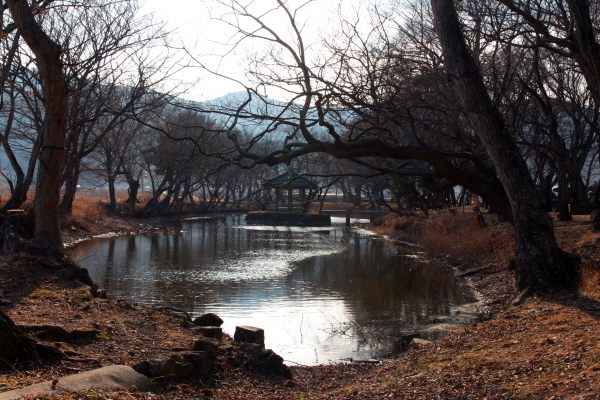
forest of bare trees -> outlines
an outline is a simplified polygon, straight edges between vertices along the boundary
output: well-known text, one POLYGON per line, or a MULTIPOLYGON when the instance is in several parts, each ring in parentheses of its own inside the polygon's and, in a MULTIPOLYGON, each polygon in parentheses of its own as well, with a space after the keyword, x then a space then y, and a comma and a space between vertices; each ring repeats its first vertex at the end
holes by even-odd
MULTIPOLYGON (((248 89, 249 98, 269 88, 284 88, 293 100, 287 105, 294 115, 263 116, 273 130, 284 126, 293 130, 279 149, 266 152, 251 141, 235 144, 245 165, 284 163, 310 153, 325 153, 378 171, 406 177, 418 176, 435 191, 459 185, 479 195, 515 227, 518 289, 528 292, 570 286, 576 281, 575 263, 558 248, 547 211, 552 205, 552 190, 556 186, 560 219, 570 219, 568 204, 590 202, 597 150, 596 125, 598 110, 596 83, 598 48, 593 27, 597 20, 596 7, 585 1, 514 1, 454 2, 450 0, 433 0, 429 2, 378 2, 369 9, 370 24, 365 29, 365 10, 341 11, 341 27, 323 38, 319 52, 314 52, 304 38, 298 9, 279 1, 268 10, 253 2, 220 2, 229 10, 221 15, 222 24, 236 29, 233 47, 250 40, 268 42, 268 51, 250 57, 248 71, 257 87, 248 89), (268 25, 275 15, 288 22, 287 32, 268 25)), ((252 110, 230 110, 240 118, 258 118, 252 110)))
POLYGON ((214 212, 242 206, 264 208, 275 199, 261 188, 262 181, 289 167, 317 181, 323 194, 340 191, 346 201, 401 212, 451 205, 479 194, 488 206, 516 227, 518 287, 526 292, 572 285, 576 277, 573 261, 558 248, 547 211, 555 209, 563 221, 571 218, 568 205, 600 203, 599 151, 600 57, 596 35, 599 21, 598 4, 574 0, 399 1, 389 0, 360 5, 339 3, 339 24, 322 29, 320 39, 309 43, 299 8, 293 2, 213 1, 223 13, 215 15, 226 28, 235 30, 223 57, 245 42, 262 43, 264 50, 247 55, 247 83, 242 91, 219 101, 202 103, 182 100, 186 87, 169 85, 175 70, 190 66, 203 55, 170 48, 170 34, 159 20, 140 14, 137 1, 95 0, 82 5, 70 0, 9 0, 2 4, 1 143, 9 166, 2 165, 3 184, 11 190, 1 212, 19 207, 35 192, 37 238, 60 248, 57 233, 60 216, 69 216, 80 187, 107 187, 110 211, 124 210, 142 216, 183 210, 186 204, 198 211, 214 212), (270 99, 270 93, 284 93, 285 101, 270 99), (127 197, 117 197, 118 187, 127 187, 127 197), (286 24, 270 27, 273 18, 286 24))

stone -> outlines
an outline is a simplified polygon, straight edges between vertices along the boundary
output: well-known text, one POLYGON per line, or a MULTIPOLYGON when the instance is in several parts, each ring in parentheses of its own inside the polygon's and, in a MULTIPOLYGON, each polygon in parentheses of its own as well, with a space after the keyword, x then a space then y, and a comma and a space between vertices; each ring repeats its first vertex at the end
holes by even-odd
POLYGON ((195 341, 193 347, 193 351, 201 351, 206 352, 213 361, 216 360, 219 346, 219 342, 215 340, 208 338, 200 338, 199 340, 195 341))
POLYGON ((599 218, 600 214, 600 211, 596 210, 595 210, 591 212, 590 217, 590 222, 597 222, 599 218))
POLYGON ((210 326, 219 327, 223 324, 223 320, 217 315, 213 313, 207 313, 195 319, 193 322, 194 325, 199 326, 207 327, 210 326))
POLYGON ((150 378, 156 379, 167 380, 173 378, 191 378, 199 381, 205 379, 209 372, 213 364, 213 360, 205 351, 195 351, 191 352, 184 352, 173 354, 168 358, 162 361, 150 360, 143 361, 133 366, 134 370, 150 378))
POLYGON ((223 331, 222 333, 222 328, 214 326, 207 326, 203 327, 198 327, 194 329, 195 332, 205 337, 215 339, 219 341, 222 339, 223 331))
POLYGON ((164 361, 162 365, 161 374, 164 377, 191 378, 199 381, 204 379, 208 374, 213 363, 207 353, 203 352, 186 352, 174 354, 164 361))
POLYGON ((60 378, 53 381, 48 381, 23 388, 0 393, 0 400, 10 400, 38 394, 50 394, 59 395, 65 392, 72 391, 83 391, 91 388, 136 390, 140 392, 158 393, 156 386, 146 377, 128 366, 122 365, 114 365, 60 378))
POLYGON ((260 370, 271 373, 291 379, 292 375, 291 371, 283 362, 283 358, 278 355, 271 349, 264 349, 264 346, 259 344, 247 343, 242 342, 239 345, 240 350, 247 354, 249 358, 249 365, 254 368, 260 370))
POLYGON ((259 344, 264 347, 264 330, 260 328, 249 326, 237 326, 234 335, 234 340, 237 341, 246 343, 259 344))
POLYGON ((235 346, 231 344, 226 343, 224 344, 220 344, 218 348, 219 351, 222 352, 229 352, 235 349, 236 348, 235 346))
POLYGON ((144 360, 132 366, 135 371, 146 376, 150 378, 154 378, 160 376, 161 376, 162 362, 155 360, 144 360))

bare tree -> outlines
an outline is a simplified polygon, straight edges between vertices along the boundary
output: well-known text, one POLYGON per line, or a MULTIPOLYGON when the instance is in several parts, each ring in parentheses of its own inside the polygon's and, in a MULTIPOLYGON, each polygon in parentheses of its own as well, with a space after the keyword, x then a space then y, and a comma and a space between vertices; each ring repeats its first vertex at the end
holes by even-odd
POLYGON ((61 176, 65 153, 65 145, 68 110, 68 100, 60 46, 45 33, 36 21, 29 5, 26 0, 6 0, 16 26, 24 40, 35 55, 42 80, 42 88, 45 112, 43 137, 41 142, 35 203, 36 221, 34 240, 39 243, 49 245, 57 250, 63 248, 59 223, 58 206, 60 199, 61 176))
POLYGON ((347 21, 346 28, 335 35, 341 42, 326 42, 327 53, 311 60, 293 10, 280 3, 271 9, 253 14, 252 8, 259 3, 221 2, 237 17, 224 21, 239 30, 236 44, 246 40, 263 40, 271 45, 268 58, 257 56, 249 61, 249 72, 259 87, 285 87, 292 99, 288 104, 274 103, 249 88, 246 106, 235 105, 228 110, 220 109, 220 113, 234 115, 233 123, 225 128, 248 168, 262 163, 270 165, 284 163, 312 152, 323 152, 384 172, 410 176, 426 175, 449 184, 466 186, 483 197, 507 220, 512 220, 512 212, 506 194, 478 137, 466 125, 456 98, 441 74, 439 54, 433 49, 423 50, 430 40, 428 29, 406 29, 397 40, 386 35, 391 22, 379 15, 374 17, 374 28, 365 35, 353 27, 355 21, 347 21), (262 120, 261 132, 244 143, 233 132, 236 123, 262 120), (288 19, 293 38, 286 39, 268 26, 262 19, 276 13, 288 19), (280 149, 270 152, 258 151, 256 145, 272 132, 286 132, 280 149), (407 162, 418 159, 421 163, 407 162))
POLYGON ((33 181, 37 157, 40 150, 42 136, 29 134, 41 130, 43 125, 42 106, 38 104, 33 108, 26 107, 31 101, 32 91, 28 89, 26 84, 28 76, 29 58, 24 55, 19 45, 20 41, 20 34, 16 31, 8 49, 4 49, 4 54, 6 55, 2 79, 5 90, 1 93, 2 99, 1 104, 4 123, 1 139, 2 146, 11 168, 1 171, 9 186, 11 196, 6 201, 0 212, 4 212, 9 209, 19 208, 27 199, 29 189, 33 181), (20 158, 28 160, 24 164, 20 158))
POLYGON ((596 38, 597 24, 594 17, 597 17, 598 5, 587 0, 537 0, 532 3, 520 0, 496 0, 518 16, 530 29, 523 29, 525 43, 543 47, 558 54, 575 60, 587 82, 588 88, 596 99, 600 101, 600 46, 596 38))
POLYGON ((67 138, 67 160, 63 175, 65 189, 59 212, 64 215, 70 215, 80 173, 82 160, 94 151, 105 135, 117 128, 134 114, 144 114, 144 110, 159 106, 166 94, 158 95, 155 89, 167 75, 166 58, 151 56, 153 50, 160 45, 163 55, 167 47, 167 34, 160 24, 147 17, 139 17, 139 6, 136 0, 120 1, 99 0, 78 12, 67 13, 57 16, 53 23, 58 35, 65 43, 64 49, 70 90, 70 108, 67 138))
MULTIPOLYGON (((224 15, 222 19, 238 30, 236 45, 245 40, 261 40, 271 44, 268 55, 251 59, 249 72, 260 88, 271 86, 285 87, 292 100, 280 106, 278 114, 261 114, 249 107, 234 107, 229 111, 234 121, 260 119, 269 126, 246 142, 234 134, 231 125, 224 129, 248 167, 255 165, 284 163, 313 152, 323 152, 383 172, 412 176, 419 175, 437 180, 434 186, 460 185, 481 196, 496 210, 515 225, 517 245, 517 272, 519 289, 529 292, 551 290, 573 284, 576 278, 575 268, 556 243, 550 218, 542 207, 538 191, 510 128, 488 92, 479 64, 472 56, 452 1, 435 0, 431 9, 439 43, 431 38, 431 30, 413 18, 401 29, 399 38, 393 40, 386 34, 390 21, 379 13, 373 24, 379 28, 368 33, 378 40, 367 40, 352 21, 337 37, 345 37, 342 43, 329 42, 327 56, 312 56, 303 40, 297 10, 290 9, 283 1, 266 10, 263 3, 220 2, 234 16, 224 15), (267 134, 286 126, 294 128, 277 150, 265 153, 256 152, 255 144, 267 134), (287 38, 267 25, 266 19, 276 13, 287 18, 291 37, 287 38), (426 52, 423 43, 435 42, 426 52)), ((469 38, 482 51, 483 42, 475 35, 469 38)), ((255 90, 248 89, 248 105, 257 94, 255 90)), ((416 8, 423 15, 427 10, 416 8)))
POLYGON ((550 291, 557 288, 573 285, 577 276, 575 267, 559 248, 554 237, 552 223, 549 216, 542 207, 533 181, 527 172, 528 168, 512 137, 511 131, 497 108, 490 98, 478 68, 465 41, 453 0, 431 0, 432 8, 435 16, 437 32, 443 49, 445 65, 448 76, 460 98, 470 122, 485 145, 497 169, 511 203, 515 219, 517 284, 520 290, 533 291, 550 291))

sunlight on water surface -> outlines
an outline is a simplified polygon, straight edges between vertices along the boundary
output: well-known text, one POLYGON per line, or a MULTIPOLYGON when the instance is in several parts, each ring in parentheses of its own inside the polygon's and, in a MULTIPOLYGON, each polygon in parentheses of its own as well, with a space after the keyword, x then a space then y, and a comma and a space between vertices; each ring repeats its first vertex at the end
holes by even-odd
POLYGON ((451 308, 475 300, 468 289, 456 280, 450 269, 431 266, 391 244, 379 241, 366 231, 349 231, 342 225, 325 228, 247 226, 241 216, 222 218, 185 220, 177 224, 175 233, 161 233, 94 240, 80 244, 72 249, 72 256, 88 269, 95 282, 107 288, 110 295, 136 302, 184 308, 196 316, 213 311, 224 319, 224 331, 232 335, 236 325, 250 325, 265 328, 267 348, 272 348, 287 361, 310 365, 348 358, 362 359, 383 354, 389 350, 397 334, 437 315, 449 314, 451 308))

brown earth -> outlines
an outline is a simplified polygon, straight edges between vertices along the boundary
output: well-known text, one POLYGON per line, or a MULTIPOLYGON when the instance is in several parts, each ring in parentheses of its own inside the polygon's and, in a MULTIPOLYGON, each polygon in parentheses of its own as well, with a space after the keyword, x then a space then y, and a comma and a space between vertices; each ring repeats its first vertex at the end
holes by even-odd
MULTIPOLYGON (((477 230, 470 215, 449 216, 435 213, 429 220, 404 218, 400 224, 382 224, 376 229, 396 240, 404 239, 419 240, 435 262, 450 263, 482 296, 488 312, 493 313, 493 319, 460 328, 432 344, 411 349, 396 360, 377 365, 362 363, 308 367, 292 366, 293 381, 262 373, 251 368, 245 355, 233 346, 221 346, 216 367, 205 382, 175 381, 160 384, 161 395, 120 392, 73 393, 61 398, 151 398, 164 399, 212 397, 216 399, 374 399, 395 398, 418 399, 507 399, 512 398, 553 399, 600 399, 600 266, 597 234, 592 234, 586 216, 567 222, 555 222, 557 237, 563 249, 584 255, 583 280, 580 290, 558 296, 528 299, 523 305, 506 307, 515 295, 513 273, 510 267, 513 246, 510 225, 494 223, 491 218, 488 228, 477 230)), ((19 325, 59 325, 65 329, 97 330, 93 336, 73 338, 49 337, 41 339, 60 348, 68 357, 61 361, 49 361, 41 368, 26 364, 16 365, 0 374, 0 392, 81 371, 117 363, 131 365, 143 359, 162 359, 172 352, 190 348, 198 333, 178 315, 143 305, 131 304, 115 299, 88 298, 73 282, 61 277, 51 276, 27 254, 2 259, 0 266, 0 301, 2 309, 19 325)))

